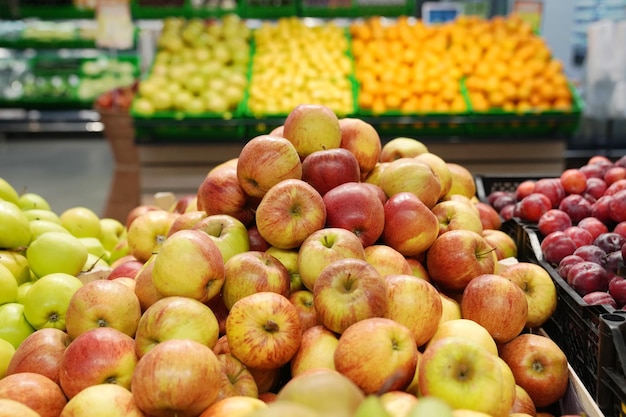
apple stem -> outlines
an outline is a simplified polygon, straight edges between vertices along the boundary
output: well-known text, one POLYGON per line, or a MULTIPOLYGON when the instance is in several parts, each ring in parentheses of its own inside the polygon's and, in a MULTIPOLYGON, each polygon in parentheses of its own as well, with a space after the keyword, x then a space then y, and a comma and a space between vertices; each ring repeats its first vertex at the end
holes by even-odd
POLYGON ((103 260, 104 255, 101 255, 89 266, 85 272, 90 272, 96 267, 98 260, 99 262, 102 258, 103 260))
POLYGON ((497 248, 495 247, 491 247, 490 249, 483 252, 477 252, 476 254, 478 258, 481 258, 495 251, 496 251, 497 248))
POLYGON ((300 205, 294 205, 293 207, 292 205, 290 212, 294 215, 299 215, 301 213, 301 209, 300 205))
POLYGON ((265 323, 264 328, 267 332, 275 333, 279 330, 279 326, 276 322, 272 320, 269 320, 265 323))
POLYGON ((107 323, 106 320, 102 319, 98 319, 97 321, 98 327, 107 327, 107 323))

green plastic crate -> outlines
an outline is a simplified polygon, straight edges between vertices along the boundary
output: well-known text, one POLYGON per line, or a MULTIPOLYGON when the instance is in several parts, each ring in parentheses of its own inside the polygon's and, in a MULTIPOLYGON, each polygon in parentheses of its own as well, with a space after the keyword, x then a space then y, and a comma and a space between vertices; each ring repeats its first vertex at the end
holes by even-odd
POLYGON ((494 109, 483 112, 474 111, 471 106, 471 100, 467 100, 470 107, 471 121, 468 125, 468 134, 475 137, 495 137, 514 136, 535 137, 545 135, 555 135, 568 136, 574 133, 577 129, 580 121, 584 103, 576 88, 570 84, 570 89, 573 98, 571 111, 563 111, 551 110, 540 112, 529 111, 524 113, 494 109))
POLYGON ((410 16, 415 16, 415 6, 414 1, 382 0, 353 0, 355 17, 361 17, 382 16, 387 17, 410 16))
POLYGON ((456 113, 416 113, 406 114, 399 112, 388 112, 374 115, 373 113, 360 111, 358 117, 363 119, 373 125, 379 133, 381 138, 408 137, 422 138, 427 137, 461 137, 467 135, 467 130, 468 112, 456 113))
POLYGON ((194 5, 194 0, 187 0, 186 9, 186 16, 190 18, 201 18, 205 19, 214 18, 220 18, 226 15, 231 14, 235 14, 243 17, 243 6, 241 1, 235 2, 234 7, 230 8, 226 8, 218 6, 214 7, 206 6, 207 5, 198 6, 194 5))
POLYGON ((38 18, 50 20, 77 19, 85 19, 94 18, 96 12, 92 9, 82 8, 75 6, 71 0, 19 0, 18 13, 17 18, 38 18))
MULTIPOLYGON (((42 39, 35 39, 26 37, 19 35, 13 38, 5 37, 0 37, 0 47, 15 49, 90 49, 97 48, 96 40, 81 37, 79 28, 76 28, 72 37, 67 39, 52 39, 48 40, 42 39)), ((134 49, 137 44, 139 34, 139 30, 135 29, 132 49, 134 49)))
POLYGON ((201 142, 223 140, 240 140, 244 138, 245 126, 240 121, 240 108, 229 114, 206 113, 196 114, 187 114, 181 111, 159 111, 150 116, 143 115, 135 111, 134 102, 130 112, 136 131, 136 143, 153 143, 178 141, 183 142, 201 142))
POLYGON ((296 0, 247 0, 242 3, 242 13, 244 17, 251 19, 276 19, 281 17, 298 16, 298 4, 296 0))
POLYGON ((188 0, 172 1, 172 4, 159 6, 142 3, 142 0, 131 0, 130 5, 131 15, 133 19, 161 19, 169 17, 186 17, 188 12, 187 1, 188 0))
POLYGON ((354 0, 299 0, 299 15, 303 17, 332 18, 351 18, 355 16, 356 10, 354 6, 354 0))

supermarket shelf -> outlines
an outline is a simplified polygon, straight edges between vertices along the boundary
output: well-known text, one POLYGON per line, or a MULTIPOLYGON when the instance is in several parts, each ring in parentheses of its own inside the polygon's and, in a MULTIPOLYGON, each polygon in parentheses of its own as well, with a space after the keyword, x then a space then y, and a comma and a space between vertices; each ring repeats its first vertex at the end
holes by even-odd
POLYGON ((104 127, 100 120, 100 116, 98 112, 90 110, 48 110, 0 109, 0 135, 7 136, 14 134, 65 133, 101 134, 104 127))

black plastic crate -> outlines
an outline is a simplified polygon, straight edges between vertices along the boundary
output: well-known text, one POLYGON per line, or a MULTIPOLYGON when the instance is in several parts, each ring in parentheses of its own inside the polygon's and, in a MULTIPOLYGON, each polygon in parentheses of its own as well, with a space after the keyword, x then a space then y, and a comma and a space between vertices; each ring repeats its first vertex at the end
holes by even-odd
POLYGON ((626 345, 625 341, 626 333, 626 312, 621 310, 608 314, 603 314, 600 319, 598 374, 597 404, 606 416, 626 416, 626 345))
POLYGON ((538 180, 538 179, 550 177, 552 175, 547 175, 543 176, 539 175, 532 176, 524 175, 513 175, 491 176, 476 175, 474 179, 475 180, 477 196, 481 201, 486 202, 488 197, 492 192, 497 191, 514 192, 519 184, 527 180, 538 180))

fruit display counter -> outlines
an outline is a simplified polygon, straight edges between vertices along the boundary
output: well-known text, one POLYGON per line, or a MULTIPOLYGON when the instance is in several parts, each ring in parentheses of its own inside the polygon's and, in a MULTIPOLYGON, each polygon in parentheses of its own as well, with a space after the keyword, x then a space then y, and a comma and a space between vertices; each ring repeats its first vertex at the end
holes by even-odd
POLYGON ((97 22, 90 20, 69 20, 49 21, 33 19, 32 20, 0 21, 0 108, 34 110, 44 112, 50 110, 59 112, 79 109, 88 110, 92 108, 94 100, 101 94, 117 87, 132 84, 139 76, 141 71, 139 54, 136 48, 140 32, 135 31, 134 46, 127 50, 119 50, 98 49, 96 42, 97 22))
POLYGON ((132 113, 142 141, 203 140, 197 124, 204 122, 209 126, 253 126, 252 130, 232 129, 229 134, 218 132, 220 139, 246 140, 252 132, 266 133, 281 122, 296 102, 319 102, 330 107, 338 114, 372 119, 383 136, 387 137, 417 134, 423 137, 566 137, 576 131, 583 105, 581 98, 565 76, 560 62, 554 58, 541 38, 533 33, 522 19, 514 15, 489 19, 462 17, 447 24, 428 26, 412 17, 385 18, 377 16, 353 19, 321 19, 282 17, 275 20, 242 20, 234 15, 228 15, 205 23, 198 20, 170 19, 164 26, 178 29, 159 35, 156 56, 163 57, 141 83, 148 84, 143 92, 141 86, 132 113), (218 64, 235 65, 244 60, 245 51, 250 51, 246 85, 238 81, 225 86, 209 85, 218 64), (250 27, 242 32, 249 45, 232 46, 229 36, 215 39, 214 32, 236 24, 250 27), (238 106, 216 105, 214 95, 232 97, 231 90, 241 85, 246 93, 238 95, 238 106), (176 88, 181 79, 193 82, 190 98, 186 87, 181 95, 176 88), (194 71, 192 77, 181 77, 185 66, 203 68, 202 73, 194 71), (180 128, 178 134, 163 128, 168 120, 180 128), (203 39, 213 40, 214 46, 208 51, 203 39), (479 38, 482 43, 469 45, 467 39, 479 38), (213 57, 211 49, 219 46, 219 56, 213 57), (190 32, 200 36, 188 38, 190 32), (194 93, 202 86, 202 94, 194 93))
MULTIPOLYGON (((304 104, 294 108, 274 135, 259 135, 249 140, 234 158, 223 160, 196 184, 196 192, 152 205, 139 204, 116 218, 102 216, 80 205, 56 214, 42 195, 18 191, 0 178, 0 412, 23 416, 265 416, 496 417, 619 416, 585 386, 572 366, 580 359, 569 355, 543 327, 564 308, 554 280, 547 270, 525 258, 525 247, 518 244, 523 235, 486 200, 479 199, 481 185, 466 167, 445 160, 420 140, 405 137, 382 143, 378 131, 364 119, 339 117, 327 106, 304 104)), ((619 368, 607 366, 605 370, 619 375, 619 368)), ((598 360, 589 350, 586 362, 598 360)))

